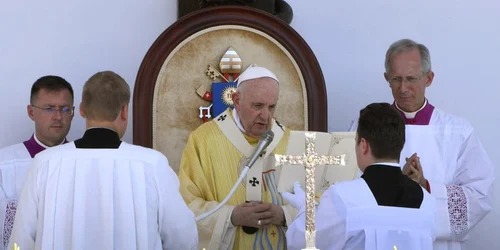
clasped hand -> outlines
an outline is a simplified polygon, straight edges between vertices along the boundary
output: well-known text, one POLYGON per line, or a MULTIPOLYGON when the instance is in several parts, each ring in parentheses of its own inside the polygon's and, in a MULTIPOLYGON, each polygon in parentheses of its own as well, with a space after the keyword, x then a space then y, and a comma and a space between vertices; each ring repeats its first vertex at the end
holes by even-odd
POLYGON ((426 189, 427 183, 426 185, 427 180, 424 176, 422 167, 420 161, 420 159, 417 154, 418 153, 414 153, 410 158, 406 157, 406 162, 403 168, 403 173, 426 189))
POLYGON ((259 227, 265 228, 274 225, 284 225, 284 212, 281 206, 275 204, 253 201, 252 202, 244 203, 237 206, 233 209, 231 217, 231 221, 233 225, 238 226, 259 227), (260 224, 258 223, 260 219, 260 224))

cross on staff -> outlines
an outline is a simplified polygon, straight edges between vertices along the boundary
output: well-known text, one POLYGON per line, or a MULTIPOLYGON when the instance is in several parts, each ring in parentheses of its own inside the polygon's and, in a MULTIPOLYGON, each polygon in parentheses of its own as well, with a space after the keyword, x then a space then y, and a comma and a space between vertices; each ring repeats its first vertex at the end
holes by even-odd
POLYGON ((336 156, 330 155, 318 155, 315 151, 315 141, 316 133, 312 132, 305 132, 305 142, 306 150, 305 154, 296 156, 292 155, 275 155, 276 162, 274 166, 293 165, 300 165, 305 166, 306 172, 306 229, 305 233, 306 243, 306 249, 315 249, 315 238, 316 234, 315 225, 315 167, 318 165, 337 165, 346 166, 345 157, 347 156, 344 154, 336 156))

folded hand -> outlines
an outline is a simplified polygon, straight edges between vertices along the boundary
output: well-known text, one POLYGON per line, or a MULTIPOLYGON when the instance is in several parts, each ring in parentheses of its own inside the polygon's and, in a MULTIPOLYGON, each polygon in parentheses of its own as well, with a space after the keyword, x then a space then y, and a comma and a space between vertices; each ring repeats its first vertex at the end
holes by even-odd
POLYGON ((252 201, 245 203, 239 205, 234 208, 231 217, 232 224, 236 226, 261 227, 264 228, 273 225, 282 225, 284 222, 284 212, 282 208, 278 205, 270 203, 252 201))

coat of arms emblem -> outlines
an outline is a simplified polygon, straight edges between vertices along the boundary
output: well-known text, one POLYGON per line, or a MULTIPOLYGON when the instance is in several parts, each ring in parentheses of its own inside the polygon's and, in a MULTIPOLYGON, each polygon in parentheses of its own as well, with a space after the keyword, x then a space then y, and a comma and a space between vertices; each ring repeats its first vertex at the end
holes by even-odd
POLYGON ((235 50, 230 46, 222 57, 219 64, 219 71, 213 65, 208 65, 208 67, 205 71, 206 75, 213 81, 211 84, 201 84, 196 91, 199 96, 205 100, 211 102, 211 104, 207 106, 203 106, 199 107, 199 118, 206 122, 212 118, 217 116, 228 108, 234 108, 232 100, 232 95, 236 90, 238 77, 242 72, 242 60, 235 50))

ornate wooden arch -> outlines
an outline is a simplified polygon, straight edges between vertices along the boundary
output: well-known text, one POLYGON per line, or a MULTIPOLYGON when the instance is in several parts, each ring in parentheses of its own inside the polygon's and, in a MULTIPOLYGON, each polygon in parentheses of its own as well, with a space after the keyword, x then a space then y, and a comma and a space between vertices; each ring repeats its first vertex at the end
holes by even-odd
MULTIPOLYGON (((221 26, 247 27, 262 33, 274 40, 283 49, 287 51, 287 56, 293 58, 295 69, 300 69, 300 76, 302 80, 304 100, 304 124, 305 130, 326 132, 328 127, 327 120, 327 100, 325 83, 321 69, 315 55, 307 44, 298 33, 287 24, 276 17, 271 15, 266 12, 247 7, 233 6, 223 6, 204 9, 194 12, 181 18, 162 33, 153 44, 145 56, 139 69, 134 89, 133 100, 133 143, 141 146, 154 148, 154 123, 155 108, 158 104, 153 105, 155 98, 155 90, 163 66, 169 56, 175 52, 178 47, 194 35, 206 30, 221 26)), ((176 142, 169 143, 178 143, 177 148, 183 147, 182 143, 176 142)), ((176 80, 175 84, 187 84, 176 80)), ((179 154, 176 148, 175 157, 179 154)), ((283 105, 281 100, 278 106, 283 105)))

